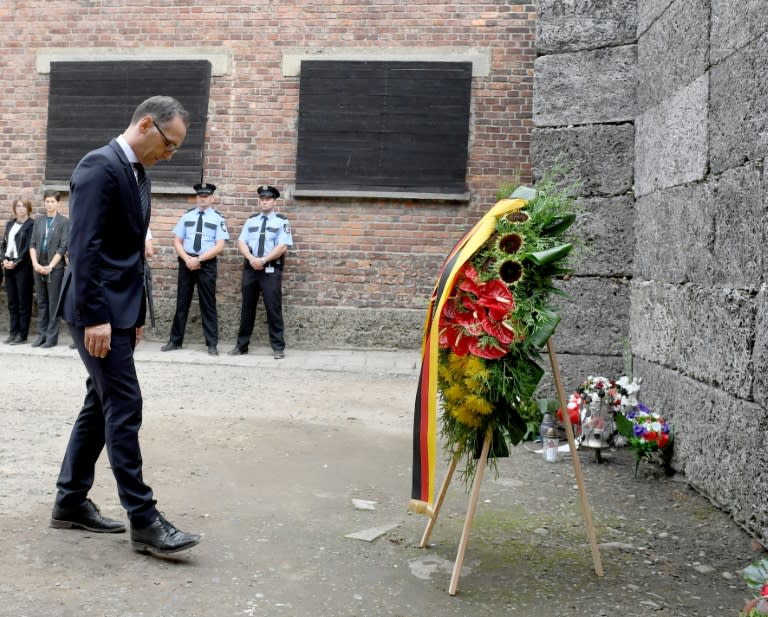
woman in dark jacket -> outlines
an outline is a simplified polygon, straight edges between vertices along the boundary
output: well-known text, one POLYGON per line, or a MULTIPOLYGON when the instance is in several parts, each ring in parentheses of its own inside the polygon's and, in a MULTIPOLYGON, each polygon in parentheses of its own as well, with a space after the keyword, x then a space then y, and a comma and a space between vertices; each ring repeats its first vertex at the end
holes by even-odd
POLYGON ((8 221, 0 248, 0 255, 2 255, 2 266, 5 275, 10 317, 10 336, 3 342, 15 345, 26 343, 31 319, 33 288, 33 270, 29 250, 33 226, 33 222, 30 217, 32 206, 30 199, 18 198, 13 203, 14 218, 8 221))

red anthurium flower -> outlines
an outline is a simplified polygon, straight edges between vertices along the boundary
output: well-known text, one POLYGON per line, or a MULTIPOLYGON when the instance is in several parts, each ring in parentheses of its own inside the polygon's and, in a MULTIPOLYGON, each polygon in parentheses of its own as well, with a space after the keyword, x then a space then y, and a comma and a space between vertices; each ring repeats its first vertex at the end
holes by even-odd
POLYGON ((470 312, 457 312, 454 322, 467 330, 470 334, 475 336, 480 335, 483 331, 482 324, 476 311, 470 312))
POLYGON ((495 345, 481 343, 476 340, 469 342, 469 351, 474 355, 486 359, 491 359, 491 360, 500 358, 507 354, 507 350, 495 345))
POLYGON ((768 597, 768 583, 764 584, 766 585, 763 585, 760 591, 760 596, 763 597, 768 597))
POLYGON ((481 289, 481 295, 477 299, 478 304, 487 308, 492 318, 497 321, 502 320, 506 317, 509 312, 513 311, 515 307, 514 298, 507 286, 498 279, 495 279, 484 284, 481 289))
POLYGON ((479 282, 479 276, 477 272, 471 264, 467 264, 462 268, 462 273, 465 278, 475 282, 479 282))
POLYGON ((439 343, 442 348, 450 348, 459 355, 470 353, 486 359, 496 359, 505 355, 518 336, 511 325, 505 321, 515 308, 514 297, 505 284, 497 279, 481 283, 478 272, 468 264, 462 269, 458 283, 454 289, 454 295, 444 305, 440 319, 440 334, 439 343), (481 342, 478 338, 483 335, 489 335, 481 342))
POLYGON ((515 331, 506 323, 502 321, 494 322, 486 317, 482 322, 483 330, 488 334, 494 337, 501 345, 508 346, 512 344, 516 339, 515 331))
POLYGON ((465 279, 458 285, 458 289, 472 294, 478 296, 482 293, 480 285, 473 281, 469 279, 465 279))
POLYGON ((663 433, 660 433, 657 440, 659 448, 662 448, 668 443, 669 439, 669 435, 665 433, 661 432, 663 433))

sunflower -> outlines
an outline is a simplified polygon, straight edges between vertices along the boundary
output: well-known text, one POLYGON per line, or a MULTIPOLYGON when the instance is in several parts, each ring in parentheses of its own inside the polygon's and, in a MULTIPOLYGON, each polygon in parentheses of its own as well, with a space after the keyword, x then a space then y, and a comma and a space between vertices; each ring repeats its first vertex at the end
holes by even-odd
POLYGON ((523 235, 517 232, 511 232, 500 236, 497 243, 497 249, 500 253, 511 255, 517 253, 522 247, 525 241, 523 235))

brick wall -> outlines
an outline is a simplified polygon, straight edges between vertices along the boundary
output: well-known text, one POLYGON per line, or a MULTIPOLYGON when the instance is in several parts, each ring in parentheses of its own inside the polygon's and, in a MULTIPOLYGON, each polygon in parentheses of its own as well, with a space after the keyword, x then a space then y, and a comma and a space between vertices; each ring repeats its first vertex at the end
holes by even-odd
MULTIPOLYGON (((154 50, 160 59, 181 49, 225 51, 230 61, 228 68, 212 77, 205 161, 206 179, 218 185, 218 205, 235 239, 245 220, 257 210, 256 186, 266 182, 277 185, 287 196, 280 208, 291 220, 296 248, 289 257, 284 283, 289 345, 339 344, 414 347, 419 344, 424 309, 442 259, 461 235, 494 201, 496 188, 517 170, 530 182, 529 144, 534 54, 534 4, 500 1, 446 3, 426 0, 409 3, 349 1, 298 2, 246 0, 211 3, 206 0, 144 3, 39 0, 0 3, 0 64, 3 70, 3 94, 0 114, 0 209, 21 192, 33 194, 39 212, 44 181, 48 75, 38 71, 36 60, 45 49, 84 48, 97 60, 107 53, 154 50), (298 76, 284 74, 282 64, 286 50, 299 48, 319 53, 326 48, 368 50, 379 53, 432 49, 477 50, 491 58, 487 75, 473 77, 469 157, 467 181, 472 196, 469 204, 391 199, 314 199, 290 197, 295 177, 296 132, 299 97, 298 76), (369 336, 376 328, 362 327, 350 338, 350 315, 376 325, 389 320, 402 326, 394 333, 381 328, 380 338, 369 336)), ((160 339, 168 332, 177 282, 170 230, 180 215, 195 202, 189 196, 154 194, 152 226, 158 252, 153 262, 160 339)), ((219 264, 219 297, 222 338, 234 335, 239 311, 239 260, 232 241, 219 264)))

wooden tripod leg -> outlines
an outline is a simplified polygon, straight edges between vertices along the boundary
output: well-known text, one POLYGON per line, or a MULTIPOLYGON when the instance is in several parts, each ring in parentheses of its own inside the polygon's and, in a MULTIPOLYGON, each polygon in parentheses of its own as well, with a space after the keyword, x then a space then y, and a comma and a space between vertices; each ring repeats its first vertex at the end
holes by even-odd
POLYGON ((430 537, 446 495, 449 486, 456 469, 457 465, 462 453, 463 449, 460 445, 455 451, 448 470, 440 489, 437 499, 433 508, 429 515, 429 519, 420 543, 418 548, 426 548, 430 537))
POLYGON ((450 583, 449 590, 449 595, 455 595, 457 590, 458 582, 465 554, 474 515, 476 509, 484 473, 492 440, 492 429, 489 428, 485 436, 480 457, 478 461, 472 487, 468 509, 463 528, 450 583))
POLYGON ((592 553, 595 571, 598 577, 603 577, 603 570, 599 552, 590 508, 586 491, 579 457, 577 452, 573 430, 567 410, 567 403, 561 381, 560 374, 553 344, 550 338, 547 342, 547 348, 552 370, 553 378, 557 392, 566 432, 574 468, 585 522, 586 530, 592 553))

